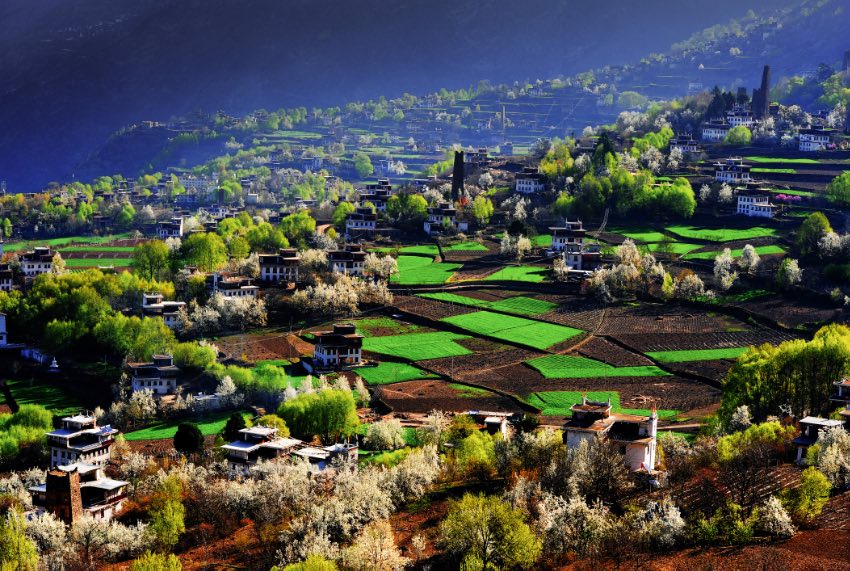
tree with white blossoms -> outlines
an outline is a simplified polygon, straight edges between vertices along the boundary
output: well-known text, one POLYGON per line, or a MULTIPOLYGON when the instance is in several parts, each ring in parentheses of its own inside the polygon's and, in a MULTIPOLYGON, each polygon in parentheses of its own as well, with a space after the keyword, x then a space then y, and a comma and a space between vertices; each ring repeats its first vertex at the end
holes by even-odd
POLYGON ((363 280, 359 278, 345 275, 337 275, 333 284, 321 282, 298 291, 291 297, 290 303, 299 311, 305 313, 310 312, 328 316, 344 314, 358 314, 360 304, 386 305, 392 302, 392 296, 385 281, 363 280))
POLYGON ((706 202, 710 199, 712 195, 712 191, 711 187, 707 184, 703 184, 700 188, 699 193, 699 200, 702 202, 706 202))
POLYGON ((640 156, 640 162, 655 175, 661 171, 664 159, 664 155, 659 150, 652 146, 648 146, 644 152, 640 156))
POLYGON ((820 431, 818 439, 816 462, 817 467, 827 478, 833 487, 840 488, 850 486, 850 433, 840 426, 820 431))
POLYGON ((670 171, 674 171, 678 170, 679 166, 684 159, 683 151, 679 148, 671 149, 667 158, 667 169, 670 171))
POLYGON ((734 192, 731 186, 725 183, 719 188, 718 194, 718 202, 723 204, 727 204, 732 202, 734 197, 734 192))
POLYGON ((391 527, 387 521, 378 521, 366 526, 357 537, 352 545, 343 552, 343 560, 346 566, 354 571, 398 571, 408 565, 409 560, 402 556, 396 544, 391 527))
POLYGON ((650 501, 644 511, 638 515, 639 531, 647 543, 655 549, 668 550, 684 539, 686 533, 687 525, 681 514, 679 509, 668 497, 659 502, 650 501))
POLYGON ((755 248, 752 245, 748 244, 743 247, 741 257, 738 261, 739 268, 745 273, 751 275, 756 273, 760 264, 760 257, 755 248))
POLYGON ((567 280, 569 273, 569 268, 565 261, 563 256, 559 254, 555 259, 553 263, 553 274, 556 281, 562 282, 567 280))
POLYGON ((143 423, 155 418, 157 411, 157 402, 153 395, 153 391, 149 389, 143 389, 132 393, 125 405, 124 411, 124 418, 131 424, 143 423))
POLYGON ((798 261, 794 259, 785 258, 781 263, 778 271, 776 275, 776 280, 779 285, 784 288, 791 288, 801 283, 803 271, 800 269, 798 261))
POLYGON ((66 263, 59 252, 56 252, 53 257, 51 261, 52 262, 51 269, 51 273, 54 275, 60 275, 64 273, 66 269, 66 263))
POLYGON ((626 238, 623 243, 616 248, 615 253, 615 257, 618 264, 625 264, 632 265, 636 267, 640 265, 641 259, 641 254, 633 240, 626 238))
POLYGON ((759 517, 758 524, 762 531, 773 536, 785 539, 792 537, 796 531, 790 516, 780 500, 775 496, 770 496, 759 508, 758 513, 759 517))
POLYGON ((436 446, 438 450, 442 448, 446 438, 446 434, 451 423, 451 419, 445 412, 438 410, 431 410, 423 420, 422 424, 417 430, 417 436, 420 442, 427 444, 432 444, 436 446))
POLYGON ((395 258, 389 255, 381 257, 374 253, 368 253, 364 261, 364 273, 378 279, 389 280, 394 275, 398 273, 398 264, 395 258))
POLYGON ((674 294, 676 298, 683 299, 692 299, 701 296, 705 294, 705 287, 703 282, 694 272, 690 272, 676 277, 674 288, 674 294))
POLYGON ((74 554, 68 541, 66 524, 49 512, 43 512, 28 520, 25 533, 27 537, 35 543, 41 562, 46 569, 63 569, 68 561, 74 554))
POLYGON ((220 381, 216 389, 215 394, 218 396, 221 406, 225 408, 239 406, 244 400, 243 396, 237 393, 237 388, 235 383, 229 375, 225 375, 220 381))
POLYGON ((441 470, 441 460, 435 445, 427 445, 411 450, 407 457, 389 471, 387 479, 392 491, 391 496, 398 509, 407 503, 417 501, 425 495, 429 488, 439 477, 441 470))
POLYGON ((515 257, 518 262, 521 262, 526 255, 531 252, 532 248, 532 242, 526 237, 521 235, 517 237, 516 244, 515 253, 515 257))
POLYGON ((494 178, 489 172, 485 172, 479 176, 478 183, 479 186, 486 189, 492 186, 494 182, 494 178))
POLYGON ((165 240, 166 247, 168 247, 169 251, 173 253, 179 251, 182 247, 182 242, 181 238, 177 237, 170 237, 165 240))
POLYGON ((367 432, 364 442, 365 449, 378 451, 385 450, 394 450, 402 448, 406 445, 404 434, 404 430, 399 419, 390 419, 382 421, 375 422, 368 425, 367 432))
POLYGON ((524 199, 520 199, 516 204, 512 213, 512 219, 522 222, 526 222, 527 217, 526 207, 524 199))
POLYGON ((752 415, 747 405, 741 405, 734 411, 729 421, 729 430, 732 432, 740 432, 745 430, 752 425, 752 415))
POLYGON ((259 255, 255 252, 250 254, 246 257, 241 259, 231 258, 228 262, 225 271, 236 275, 240 275, 253 278, 259 278, 260 274, 259 255))
POLYGON ((714 278, 715 284, 721 291, 725 291, 729 290, 737 279, 739 275, 733 269, 734 260, 730 248, 725 248, 722 253, 715 257, 714 264, 714 278))
POLYGON ((543 542, 544 552, 555 557, 573 551, 581 557, 593 557, 602 551, 604 543, 613 528, 613 518, 608 509, 601 502, 588 505, 582 497, 574 495, 567 499, 557 496, 546 494, 542 502, 543 542))

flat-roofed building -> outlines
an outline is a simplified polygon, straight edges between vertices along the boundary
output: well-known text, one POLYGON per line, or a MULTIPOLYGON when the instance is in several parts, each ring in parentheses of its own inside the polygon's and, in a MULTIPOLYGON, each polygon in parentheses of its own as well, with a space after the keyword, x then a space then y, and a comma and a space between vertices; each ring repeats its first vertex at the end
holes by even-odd
POLYGON ((130 370, 131 376, 131 387, 133 392, 144 390, 150 390, 157 396, 175 393, 177 388, 177 380, 180 370, 174 363, 172 355, 153 355, 152 361, 140 363, 128 363, 127 366, 130 370))
POLYGON ((96 418, 92 415, 86 414, 78 414, 73 416, 62 418, 62 427, 46 433, 48 445, 50 449, 50 468, 80 462, 102 467, 109 461, 111 449, 117 430, 108 425, 98 427, 96 418))
POLYGON ((300 257, 296 248, 282 248, 275 254, 259 254, 260 278, 263 282, 276 284, 285 283, 297 283, 299 280, 299 273, 300 257))
POLYGON ((313 363, 316 368, 337 368, 360 364, 362 357, 362 349, 363 335, 356 333, 356 326, 352 323, 335 323, 331 331, 323 331, 315 333, 316 343, 314 347, 313 363))

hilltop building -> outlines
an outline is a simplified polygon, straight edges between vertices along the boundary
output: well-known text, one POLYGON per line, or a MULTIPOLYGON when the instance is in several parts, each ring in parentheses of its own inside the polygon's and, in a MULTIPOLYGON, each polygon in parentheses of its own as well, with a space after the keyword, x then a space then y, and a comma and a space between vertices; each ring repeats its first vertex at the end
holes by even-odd
POLYGON ((235 276, 225 273, 216 271, 206 276, 206 285, 211 294, 221 294, 225 299, 242 298, 248 297, 256 299, 259 287, 253 284, 253 279, 243 276, 235 276))
POLYGON ((79 462, 83 462, 97 466, 103 466, 109 461, 111 448, 114 442, 114 438, 118 431, 109 426, 98 427, 96 419, 93 415, 85 414, 62 418, 62 428, 46 432, 48 445, 51 450, 50 459, 50 468, 79 462))
POLYGON ((21 270, 22 274, 27 278, 34 278, 39 275, 52 272, 53 266, 53 261, 54 253, 50 247, 42 246, 44 247, 36 247, 31 251, 26 252, 20 256, 21 270))
POLYGON ((695 141, 690 133, 682 134, 670 140, 669 146, 671 151, 677 150, 684 155, 691 154, 695 154, 701 152, 699 144, 695 141))
POLYGON ((182 238, 184 234, 184 221, 182 217, 174 217, 167 221, 162 221, 157 224, 157 235, 159 239, 164 240, 171 238, 182 238))
POLYGON ((329 271, 354 276, 362 276, 365 265, 365 259, 367 254, 360 245, 354 244, 348 244, 342 249, 332 250, 327 252, 329 271))
POLYGON ((745 185, 752 182, 751 173, 751 166, 744 164, 743 159, 739 157, 731 157, 722 162, 718 162, 714 164, 715 181, 738 185, 745 185))
POLYGON ((377 214, 369 207, 359 207, 346 218, 346 229, 345 236, 347 240, 352 240, 357 238, 372 237, 376 231, 377 225, 377 214))
POLYGON ((778 207, 770 202, 770 197, 769 193, 750 192, 737 195, 737 214, 753 217, 775 218, 778 207))
POLYGON ((100 467, 82 462, 58 467, 47 472, 46 482, 29 488, 37 513, 48 512, 54 515, 65 523, 70 525, 86 516, 96 520, 109 521, 121 510, 126 496, 125 489, 130 482, 105 477, 100 467))
POLYGON ((835 420, 808 416, 799 421, 801 435, 791 442, 797 446, 797 453, 796 462, 801 465, 805 458, 806 451, 811 445, 815 444, 821 431, 837 427, 843 426, 844 420, 835 420))
POLYGON ((6 263, 0 263, 0 291, 6 292, 10 292, 13 288, 14 282, 14 275, 10 265, 6 263))
POLYGON ((800 129, 798 137, 800 151, 809 152, 814 152, 826 150, 831 146, 832 139, 835 134, 835 130, 822 126, 816 126, 806 129, 800 129))
POLYGON ((152 317, 161 317, 167 326, 173 329, 177 324, 180 309, 185 307, 186 303, 182 301, 166 301, 161 293, 142 293, 142 311, 145 316, 152 317))
POLYGON ((588 401, 583 395, 582 402, 571 407, 572 416, 564 428, 567 447, 571 449, 577 448, 581 442, 593 438, 606 438, 618 444, 623 451, 625 464, 632 472, 643 471, 651 472, 655 469, 657 445, 656 439, 658 418, 654 406, 650 416, 643 416, 612 413, 611 401, 605 402, 588 401))
POLYGON ((706 142, 722 142, 728 134, 731 128, 731 126, 722 120, 712 120, 703 124, 701 128, 702 140, 706 142))
POLYGON ((446 202, 440 202, 437 206, 428 208, 428 217, 423 225, 425 233, 429 235, 434 235, 446 230, 452 230, 458 232, 466 232, 468 229, 468 223, 463 221, 457 221, 457 208, 446 202))
POLYGON ((175 393, 177 388, 177 380, 180 370, 174 363, 172 355, 154 355, 151 362, 133 363, 128 363, 131 375, 131 388, 133 392, 144 390, 151 390, 157 396, 175 393))
POLYGON ((383 178, 376 183, 367 184, 364 190, 359 193, 360 197, 360 202, 364 204, 368 202, 374 205, 376 212, 385 212, 387 208, 387 204, 392 194, 392 186, 389 179, 383 178))
POLYGON ((552 238, 552 251, 563 255, 568 268, 575 271, 591 271, 598 268, 601 264, 601 253, 598 245, 592 245, 584 244, 587 232, 584 228, 581 220, 572 221, 566 218, 564 227, 549 227, 552 238))
POLYGON ((302 441, 296 439, 281 437, 277 435, 279 429, 257 425, 239 430, 239 439, 221 447, 226 453, 229 470, 232 474, 247 475, 251 467, 260 461, 268 461, 290 456, 295 447, 304 445, 302 441))
POLYGON ((259 254, 260 278, 263 282, 276 284, 285 283, 295 283, 299 281, 299 271, 300 257, 296 248, 280 248, 276 254, 259 254))
POLYGON ((533 194, 543 191, 545 187, 545 176, 539 172, 539 169, 534 167, 525 167, 522 172, 517 174, 515 186, 516 192, 524 194, 533 194))
POLYGON ((362 359, 362 351, 363 335, 356 333, 356 326, 352 323, 336 323, 331 331, 324 331, 315 333, 316 344, 314 348, 313 363, 314 367, 323 369, 336 368, 360 364, 362 359))

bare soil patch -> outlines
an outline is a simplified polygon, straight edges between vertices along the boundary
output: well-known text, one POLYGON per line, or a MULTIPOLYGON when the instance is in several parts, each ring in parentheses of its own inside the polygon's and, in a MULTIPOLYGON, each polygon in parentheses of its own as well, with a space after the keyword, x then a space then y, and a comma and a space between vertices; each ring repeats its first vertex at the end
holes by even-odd
POLYGON ((522 409, 510 399, 493 393, 463 392, 452 387, 446 381, 418 380, 382 386, 376 390, 376 395, 397 413, 426 413, 432 410, 463 412, 470 410, 485 410, 509 412, 518 412, 522 409))

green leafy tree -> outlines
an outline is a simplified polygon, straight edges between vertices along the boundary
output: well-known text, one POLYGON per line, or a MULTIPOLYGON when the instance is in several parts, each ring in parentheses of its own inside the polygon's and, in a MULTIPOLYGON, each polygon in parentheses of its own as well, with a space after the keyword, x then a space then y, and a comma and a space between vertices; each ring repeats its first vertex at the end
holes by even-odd
POLYGON ((451 553, 461 558, 461 569, 486 571, 492 569, 528 569, 536 562, 541 552, 541 543, 529 526, 525 523, 523 513, 496 497, 467 494, 461 500, 452 502, 445 520, 440 524, 440 535, 444 546, 451 553))
POLYGON ((746 146, 750 144, 752 140, 752 131, 745 126, 741 125, 731 128, 724 139, 724 144, 735 146, 746 146))
POLYGON ((185 509, 182 502, 183 487, 178 475, 173 474, 161 480, 152 497, 148 513, 150 530, 154 533, 158 546, 165 551, 171 550, 177 543, 181 535, 185 530, 185 509))
POLYGON ((38 567, 38 553, 35 543, 26 536, 26 525, 24 517, 12 508, 4 516, 0 517, 0 569, 12 571, 36 571, 38 567))
MULTIPOLYGON (((336 563, 327 559, 320 555, 315 554, 309 556, 305 561, 288 565, 282 569, 284 571, 337 571, 338 569, 336 563)), ((273 567, 271 571, 280 571, 278 567, 273 567)))
POLYGON ((232 259, 240 260, 246 258, 250 253, 250 245, 246 239, 240 236, 234 236, 230 241, 228 245, 229 253, 232 259))
POLYGON ((167 245, 161 240, 151 240, 137 245, 134 249, 131 263, 135 273, 144 279, 151 280, 156 280, 161 278, 169 266, 170 255, 170 251, 167 245))
POLYGON ((286 216, 281 222, 279 228, 287 238, 290 243, 303 247, 307 246, 309 240, 314 234, 316 230, 316 220, 312 218, 306 210, 303 210, 286 216))
POLYGON ((267 414, 259 417, 256 422, 259 425, 278 429, 278 436, 283 437, 287 437, 291 434, 285 422, 282 418, 275 414, 267 414))
POLYGON ((568 193, 561 191, 553 204, 553 209, 556 214, 561 217, 567 217, 571 211, 573 199, 568 193))
POLYGON ((3 225, 2 230, 5 237, 8 238, 12 236, 13 228, 11 220, 7 216, 3 221, 3 225))
POLYGON ((850 205, 850 171, 845 171, 845 172, 831 181, 827 188, 827 197, 830 202, 843 206, 850 205))
POLYGON ((370 176, 374 173, 374 168, 369 155, 363 152, 356 152, 354 155, 354 167, 360 177, 363 178, 370 176))
POLYGON ((797 246, 801 254, 805 255, 817 252, 818 244, 821 238, 832 231, 832 227, 824 214, 820 212, 815 212, 806 217, 801 226, 797 234, 797 246))
POLYGON ((390 217, 400 223, 419 224, 427 218, 428 204, 424 197, 420 194, 400 193, 392 196, 388 201, 387 206, 387 212, 390 217))
POLYGON ((240 413, 233 413, 228 419, 222 432, 223 438, 228 442, 232 442, 239 439, 239 431, 247 427, 247 423, 244 416, 240 413))
POLYGON ((174 448, 185 455, 189 455, 195 453, 199 453, 204 448, 204 437, 197 425, 192 423, 184 422, 179 425, 174 437, 173 442, 174 448))
POLYGON ((131 226, 135 220, 136 212, 135 208, 130 204, 124 204, 121 208, 115 220, 116 224, 120 227, 127 228, 131 226))
POLYGON ((809 523, 822 513, 824 507, 829 499, 832 486, 826 476, 815 467, 811 466, 805 469, 801 475, 799 487, 785 491, 782 499, 794 519, 799 522, 805 524, 809 523))
POLYGON ((148 551, 132 562, 130 566, 130 571, 182 571, 182 564, 177 556, 173 554, 165 554, 153 553, 148 551))
POLYGON ((281 404, 278 410, 278 415, 286 424, 294 436, 306 440, 310 440, 318 435, 324 443, 329 444, 336 442, 340 437, 353 435, 359 423, 354 398, 350 391, 331 389, 327 389, 314 393, 302 394, 281 404))
POLYGON ((485 225, 488 223, 494 212, 494 206, 491 200, 487 197, 483 195, 479 195, 473 200, 472 207, 472 213, 479 225, 485 225))
POLYGON ((332 216, 332 221, 335 226, 340 229, 344 228, 347 217, 355 211, 355 207, 352 203, 345 201, 341 201, 334 210, 332 216))
POLYGON ((223 240, 218 234, 210 233, 192 233, 182 244, 182 252, 185 259, 188 264, 197 266, 201 271, 210 272, 217 270, 227 262, 227 250, 223 240))
POLYGON ((248 229, 245 237, 249 244, 251 250, 257 252, 273 252, 280 248, 285 248, 290 246, 289 241, 281 230, 266 222, 264 222, 248 229))

